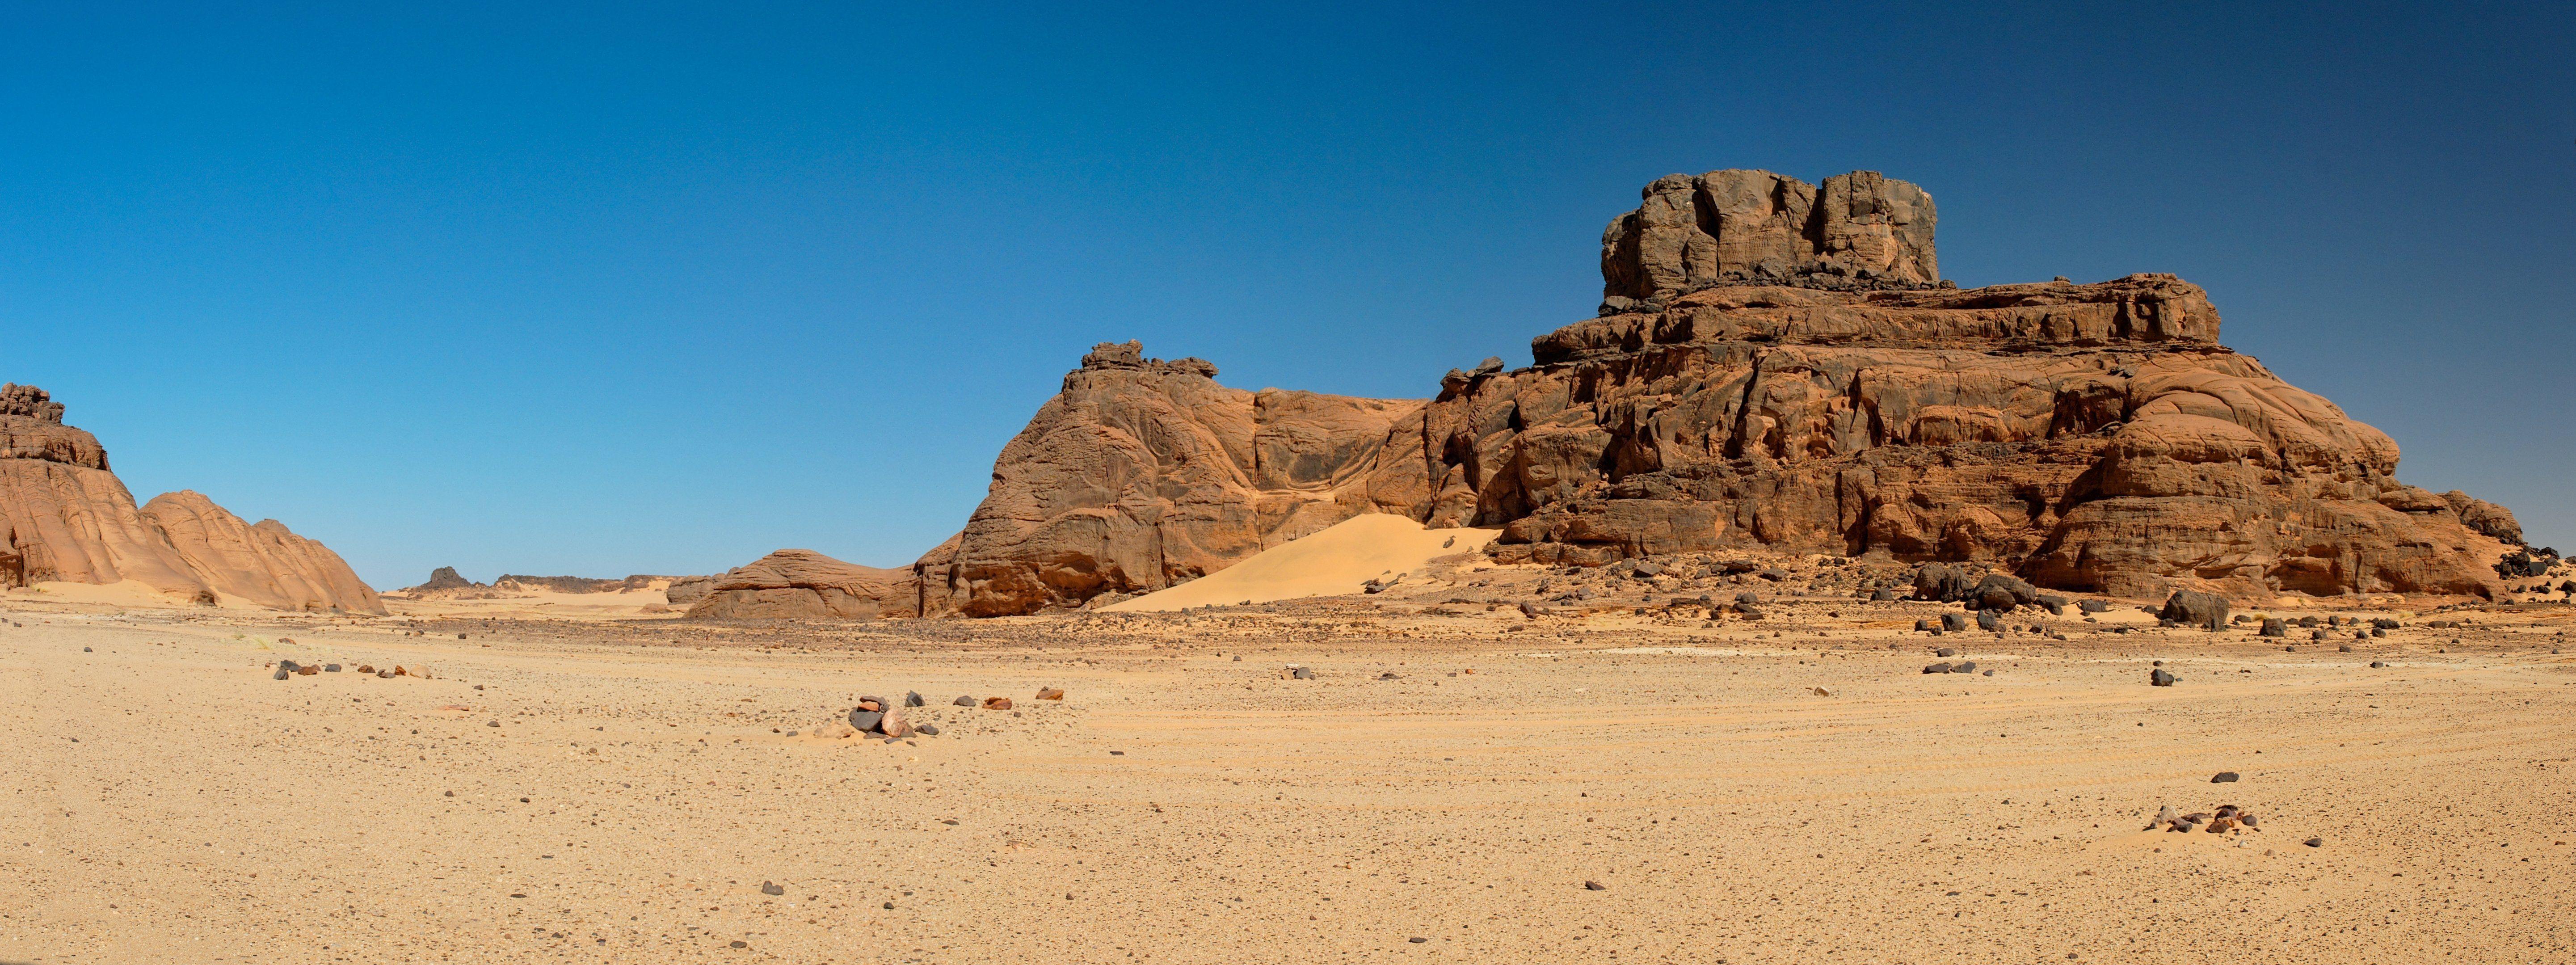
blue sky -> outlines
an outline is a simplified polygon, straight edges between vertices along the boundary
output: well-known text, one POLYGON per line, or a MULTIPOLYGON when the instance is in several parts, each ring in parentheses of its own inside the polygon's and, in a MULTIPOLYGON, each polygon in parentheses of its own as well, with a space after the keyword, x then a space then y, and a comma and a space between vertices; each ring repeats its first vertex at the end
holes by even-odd
POLYGON ((882 566, 908 561, 959 527, 985 487, 993 457, 1093 341, 1143 338, 1151 355, 1208 357, 1228 384, 1384 396, 1428 395, 1445 369, 1494 354, 1525 364, 1529 338, 1590 314, 1600 227, 1661 174, 1756 166, 1808 178, 1867 168, 1924 185, 1939 201, 1942 268, 1963 285, 2172 270, 2211 290, 2231 345, 2392 434, 2406 450, 2401 479, 2504 501, 2541 543, 2576 544, 2576 301, 2576 9, 2566 5, 2361 6, 2169 5, 2128 13, 2060 5, 1071 5, 466 4, 11 6, 0 25, 0 378, 46 386, 101 440, 138 496, 192 487, 250 518, 273 516, 334 546, 377 586, 403 586, 451 563, 469 575, 709 573, 788 545, 882 566))

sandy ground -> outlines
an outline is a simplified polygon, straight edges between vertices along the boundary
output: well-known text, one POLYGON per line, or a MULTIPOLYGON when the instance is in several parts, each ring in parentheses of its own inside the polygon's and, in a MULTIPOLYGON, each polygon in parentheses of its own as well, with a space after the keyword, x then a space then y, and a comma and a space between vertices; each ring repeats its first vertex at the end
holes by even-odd
POLYGON ((2316 643, 2136 626, 2136 615, 2017 619, 2008 633, 1929 636, 1904 629, 1940 606, 1774 595, 1761 622, 1635 612, 1634 591, 1602 584, 1591 614, 1528 618, 1498 601, 1528 593, 1531 575, 1459 570, 1423 594, 1162 614, 828 625, 459 618, 246 617, 233 611, 97 613, 9 604, 0 647, 0 962, 984 962, 1503 961, 1529 956, 1636 962, 2564 962, 2576 959, 2576 665, 2566 604, 2407 614, 2387 637, 2316 643), (913 690, 945 732, 903 743, 798 736, 866 695, 913 690), (2259 833, 2141 832, 2160 805, 2192 812, 2233 802, 2261 815, 2259 833), (429 667, 430 680, 329 673, 274 681, 265 665, 281 657, 429 667), (1919 673, 1934 646, 1961 647, 1995 676, 1919 673), (1011 712, 945 707, 958 694, 1012 696, 1011 712), (2178 687, 2146 686, 2153 659, 2182 676, 2178 687), (1048 684, 1069 690, 1063 703, 1027 699, 1048 684))

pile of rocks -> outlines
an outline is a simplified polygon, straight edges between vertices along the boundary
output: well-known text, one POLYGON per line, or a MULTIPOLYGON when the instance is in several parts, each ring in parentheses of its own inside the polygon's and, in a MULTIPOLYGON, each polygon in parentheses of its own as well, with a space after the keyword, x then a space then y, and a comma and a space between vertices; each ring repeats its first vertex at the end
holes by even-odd
POLYGON ((2209 833, 2224 833, 2238 829, 2260 831, 2257 815, 2232 804, 2220 805, 2214 812, 2179 814, 2169 805, 2162 807, 2156 818, 2146 829, 2183 833, 2198 831, 2209 833))

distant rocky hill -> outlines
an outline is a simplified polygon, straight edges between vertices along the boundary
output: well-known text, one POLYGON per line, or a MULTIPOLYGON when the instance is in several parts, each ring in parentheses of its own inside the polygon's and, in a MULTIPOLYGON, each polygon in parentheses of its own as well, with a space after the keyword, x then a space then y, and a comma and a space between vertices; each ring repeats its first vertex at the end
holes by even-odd
POLYGON ((634 574, 624 578, 587 578, 568 576, 539 576, 504 574, 487 584, 466 580, 452 567, 438 567, 425 583, 395 591, 410 596, 486 596, 528 592, 603 593, 646 589, 681 581, 705 578, 634 574))
POLYGON ((65 408, 36 386, 0 385, 0 528, 0 585, 20 586, 49 581, 97 584, 134 580, 181 600, 214 603, 228 598, 279 609, 385 612, 380 600, 333 551, 271 519, 249 524, 195 491, 165 494, 140 507, 110 469, 105 451, 89 433, 63 424, 65 408))
POLYGON ((1604 230, 1599 315, 1532 339, 1533 366, 1508 371, 1498 359, 1445 375, 1431 400, 1388 400, 1222 387, 1207 361, 1146 359, 1137 343, 1098 345, 997 459, 990 492, 959 534, 913 564, 918 613, 990 616, 1078 605, 1100 594, 1161 590, 1360 513, 1398 513, 1437 527, 1502 527, 1489 552, 1499 561, 1596 566, 1635 556, 1738 549, 1988 563, 2046 587, 2142 596, 2191 587, 2243 598, 2392 592, 2493 598, 2498 562, 2522 537, 2510 511, 2459 492, 2437 494, 2397 481, 2397 443, 2219 343, 2220 317, 2204 290, 2169 274, 2139 274, 2089 284, 2055 281, 1961 290, 1940 277, 1934 243, 1937 207, 1922 188, 1867 171, 1828 178, 1819 186, 1762 170, 1661 177, 1604 230))

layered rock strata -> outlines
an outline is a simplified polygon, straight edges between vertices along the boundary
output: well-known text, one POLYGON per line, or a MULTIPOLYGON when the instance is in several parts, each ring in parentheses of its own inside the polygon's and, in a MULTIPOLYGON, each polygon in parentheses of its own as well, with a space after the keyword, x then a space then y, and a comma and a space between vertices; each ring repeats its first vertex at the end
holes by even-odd
POLYGON ((0 531, 0 582, 14 587, 49 581, 100 584, 134 580, 176 597, 212 603, 227 597, 279 609, 385 612, 381 602, 338 556, 319 543, 296 535, 273 519, 251 525, 192 491, 167 494, 142 507, 110 470, 106 453, 90 433, 63 424, 64 407, 38 387, 0 385, 0 531))
POLYGON ((908 569, 885 569, 855 565, 810 550, 782 548, 754 562, 713 577, 686 612, 687 617, 718 619, 832 618, 869 619, 918 615, 918 590, 913 572, 908 569))

